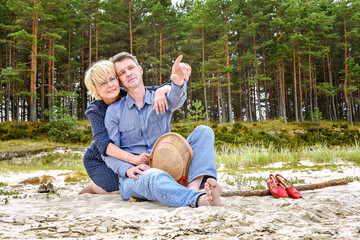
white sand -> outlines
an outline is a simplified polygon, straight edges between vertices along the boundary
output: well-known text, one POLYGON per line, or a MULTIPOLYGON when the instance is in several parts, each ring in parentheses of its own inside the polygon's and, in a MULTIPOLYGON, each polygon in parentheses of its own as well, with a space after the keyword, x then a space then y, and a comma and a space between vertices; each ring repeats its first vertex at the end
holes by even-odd
MULTIPOLYGON (((47 239, 56 238, 79 239, 360 239, 360 183, 356 182, 346 185, 308 191, 302 191, 303 199, 277 199, 271 196, 257 197, 233 197, 221 198, 227 206, 223 207, 200 207, 195 209, 190 207, 174 208, 168 207, 156 202, 141 202, 133 203, 125 202, 117 195, 97 195, 85 194, 80 196, 76 193, 81 190, 84 185, 64 185, 64 176, 57 176, 65 171, 43 171, 39 172, 0 175, 0 181, 10 185, 0 188, 7 191, 15 190, 27 195, 27 197, 15 199, 9 196, 9 203, 0 202, 0 239, 47 239), (45 174, 52 175, 57 179, 53 182, 61 196, 36 193, 39 185, 27 185, 12 187, 25 179, 45 174)), ((360 176, 360 167, 344 167, 341 172, 333 172, 326 170, 307 173, 294 171, 278 172, 287 178, 293 178, 306 179, 307 183, 316 183, 347 176, 360 176)), ((269 172, 250 174, 256 176, 268 176, 269 172)), ((231 189, 223 181, 225 190, 231 189)), ((6 196, 0 195, 0 200, 6 196)))

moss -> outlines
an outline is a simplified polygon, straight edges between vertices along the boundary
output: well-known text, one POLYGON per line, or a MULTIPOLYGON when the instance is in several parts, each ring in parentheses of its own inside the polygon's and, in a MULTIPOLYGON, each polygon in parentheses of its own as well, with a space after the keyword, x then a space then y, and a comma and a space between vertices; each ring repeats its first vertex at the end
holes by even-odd
POLYGON ((0 187, 5 187, 9 185, 3 182, 0 182, 0 187))
POLYGON ((64 182, 68 184, 85 183, 90 182, 90 178, 88 176, 85 172, 81 172, 77 171, 77 172, 62 174, 66 176, 64 182))
POLYGON ((48 175, 44 175, 40 177, 35 177, 29 178, 21 182, 21 184, 33 184, 31 185, 40 184, 44 184, 49 183, 55 180, 56 179, 52 176, 48 175))

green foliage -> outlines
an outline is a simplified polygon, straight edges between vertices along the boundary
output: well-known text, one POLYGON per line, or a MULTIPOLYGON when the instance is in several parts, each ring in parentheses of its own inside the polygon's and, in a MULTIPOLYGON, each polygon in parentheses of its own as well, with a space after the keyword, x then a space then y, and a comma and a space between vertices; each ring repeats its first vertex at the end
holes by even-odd
POLYGON ((72 142, 80 142, 82 141, 84 136, 81 130, 78 125, 78 123, 75 118, 71 116, 68 114, 63 114, 61 118, 59 115, 52 119, 50 121, 47 125, 48 132, 48 136, 51 140, 61 142, 67 143, 72 142))
POLYGON ((6 122, 0 123, 0 140, 23 139, 23 138, 36 139, 41 139, 45 136, 47 131, 46 127, 46 123, 42 122, 17 122, 11 121, 13 122, 6 122))
POLYGON ((0 182, 0 187, 8 186, 9 185, 3 182, 0 182))
POLYGON ((204 106, 202 106, 202 102, 198 100, 192 102, 192 108, 188 109, 188 113, 187 117, 189 120, 197 122, 204 119, 206 115, 206 113, 204 111, 204 106))
POLYGON ((46 110, 45 115, 49 116, 50 120, 48 124, 46 125, 48 130, 48 136, 51 140, 59 142, 68 143, 85 142, 89 141, 88 136, 84 134, 84 131, 79 127, 79 123, 76 118, 70 115, 69 110, 66 106, 62 105, 61 101, 62 97, 67 97, 74 98, 78 95, 65 91, 59 91, 54 94, 54 106, 50 110, 46 110))

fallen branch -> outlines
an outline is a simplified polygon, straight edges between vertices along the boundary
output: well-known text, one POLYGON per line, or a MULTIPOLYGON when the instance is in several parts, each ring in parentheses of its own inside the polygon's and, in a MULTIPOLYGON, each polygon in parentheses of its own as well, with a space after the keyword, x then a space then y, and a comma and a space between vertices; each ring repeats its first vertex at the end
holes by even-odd
MULTIPOLYGON (((310 184, 295 186, 295 188, 299 191, 305 191, 310 190, 319 189, 327 187, 342 185, 347 185, 349 181, 343 180, 339 181, 325 182, 324 183, 310 184)), ((229 191, 223 192, 221 196, 223 197, 238 196, 245 196, 243 197, 250 196, 262 196, 271 195, 271 193, 269 189, 264 189, 266 190, 258 190, 238 191, 229 191)))

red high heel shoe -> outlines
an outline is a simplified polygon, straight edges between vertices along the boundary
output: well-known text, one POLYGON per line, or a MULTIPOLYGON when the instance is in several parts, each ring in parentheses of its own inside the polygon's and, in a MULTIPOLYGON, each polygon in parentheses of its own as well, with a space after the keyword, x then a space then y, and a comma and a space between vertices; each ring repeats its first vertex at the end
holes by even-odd
POLYGON ((276 174, 275 177, 278 182, 285 187, 286 190, 288 194, 291 198, 296 198, 294 199, 302 198, 302 196, 294 186, 283 177, 279 174, 276 174))
POLYGON ((275 178, 271 173, 267 182, 267 185, 272 195, 277 198, 287 198, 289 197, 286 190, 285 189, 275 178))

